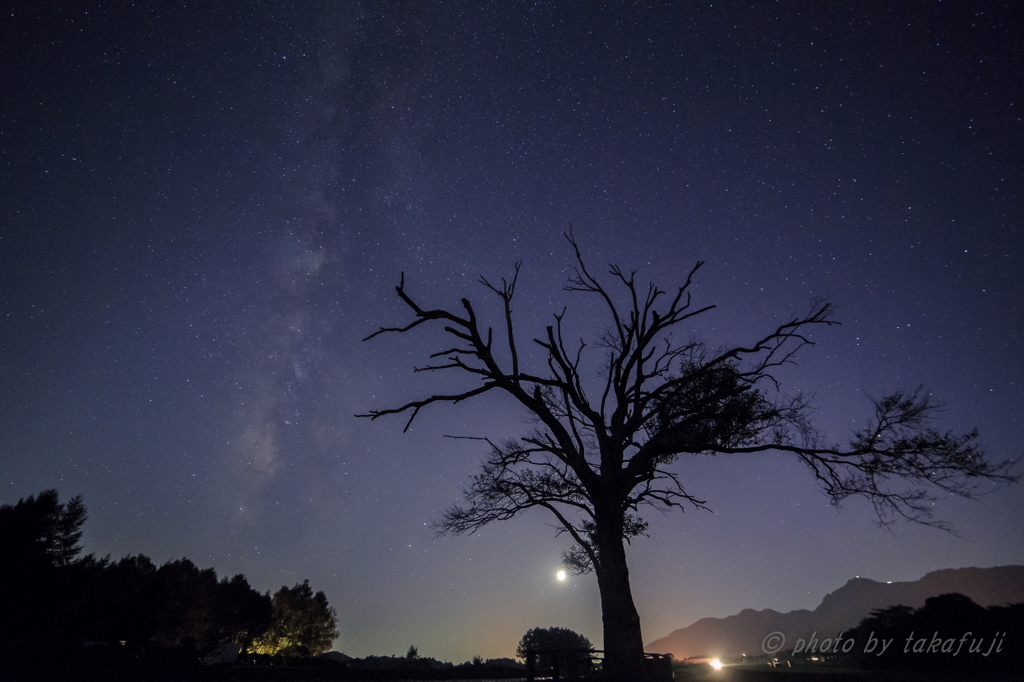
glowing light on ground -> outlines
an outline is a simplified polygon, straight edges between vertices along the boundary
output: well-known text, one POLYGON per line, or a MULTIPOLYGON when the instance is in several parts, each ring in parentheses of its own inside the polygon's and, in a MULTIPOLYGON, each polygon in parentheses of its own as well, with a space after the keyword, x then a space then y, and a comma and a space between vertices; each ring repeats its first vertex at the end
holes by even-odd
POLYGON ((713 659, 711 662, 711 666, 716 670, 718 670, 722 668, 722 664, 720 660, 718 659, 713 659))

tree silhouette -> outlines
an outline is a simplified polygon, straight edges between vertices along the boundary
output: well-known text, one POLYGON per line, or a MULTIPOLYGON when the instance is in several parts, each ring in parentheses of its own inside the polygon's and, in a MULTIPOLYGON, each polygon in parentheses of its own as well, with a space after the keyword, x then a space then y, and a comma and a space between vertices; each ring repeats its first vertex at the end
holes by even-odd
POLYGON ((875 611, 848 633, 847 638, 859 642, 873 641, 877 644, 860 656, 863 669, 969 670, 973 672, 1001 670, 1018 672, 1024 660, 1024 638, 1020 633, 1024 623, 1024 603, 984 608, 963 594, 947 593, 927 598, 924 605, 916 610, 903 604, 875 611), (891 642, 890 646, 882 648, 883 641, 891 642))
POLYGON ((430 355, 431 362, 414 371, 457 370, 480 382, 460 392, 437 394, 359 416, 375 418, 408 412, 406 430, 422 409, 435 403, 457 403, 496 390, 512 395, 537 421, 536 429, 518 439, 485 440, 490 451, 465 491, 466 505, 451 507, 435 525, 439 533, 466 533, 537 507, 548 510, 576 544, 565 556, 566 565, 579 573, 594 570, 601 594, 606 672, 623 680, 639 674, 643 652, 640 620, 632 598, 624 544, 647 530, 641 509, 703 508, 706 502, 688 492, 671 465, 683 455, 787 451, 805 463, 833 503, 858 494, 870 500, 882 525, 901 518, 946 528, 931 516, 930 488, 971 498, 983 481, 1015 481, 1011 462, 991 463, 973 433, 940 432, 931 423, 938 407, 923 389, 889 395, 874 401, 874 418, 844 446, 828 443, 810 422, 811 408, 806 398, 783 393, 777 370, 793 362, 799 349, 812 344, 808 330, 836 324, 831 303, 815 300, 806 316, 794 316, 749 344, 716 350, 700 340, 679 341, 671 332, 692 334, 691 322, 716 306, 692 304, 690 286, 702 263, 698 262, 675 293, 636 284, 635 276, 612 264, 609 273, 623 295, 619 296, 589 272, 571 232, 566 235, 576 259, 566 290, 596 297, 608 315, 607 325, 596 343, 602 355, 597 372, 587 372, 583 364, 586 342, 570 348, 563 334, 564 309, 535 341, 547 357, 539 373, 524 368, 513 324, 512 302, 521 265, 516 263, 514 276, 499 286, 481 277, 480 282, 503 302, 505 349, 496 349, 493 328, 482 326, 469 299, 461 299, 461 312, 421 307, 406 290, 404 272, 396 291, 415 319, 401 327, 383 327, 373 334, 409 332, 424 324, 440 324, 455 344, 430 355))
POLYGON ((529 656, 534 656, 534 673, 538 675, 550 675, 558 668, 562 668, 561 672, 570 665, 578 671, 590 669, 589 652, 593 651, 594 647, 588 638, 567 628, 553 627, 549 628, 533 628, 524 635, 517 646, 516 655, 529 664, 529 656))
POLYGON ((37 495, 22 499, 15 505, 0 505, 0 542, 4 548, 22 557, 31 557, 54 566, 67 566, 81 553, 82 526, 88 516, 81 496, 76 496, 61 505, 56 489, 48 489, 37 495))
MULTIPOLYGON (((120 642, 137 656, 147 651, 180 654, 194 659, 195 650, 207 650, 222 642, 249 643, 254 637, 268 629, 273 613, 270 596, 254 591, 242 574, 219 580, 213 569, 200 569, 187 559, 172 560, 158 568, 144 555, 127 556, 113 563, 109 557, 80 556, 82 528, 88 514, 80 495, 62 504, 55 490, 47 490, 11 505, 0 506, 0 581, 6 588, 0 591, 0 640, 9 654, 15 641, 18 654, 27 660, 57 642, 120 642)), ((323 595, 308 595, 315 602, 323 595)))
POLYGON ((260 654, 305 654, 318 655, 329 650, 338 634, 336 626, 336 610, 330 606, 323 592, 319 591, 314 595, 307 580, 290 588, 284 586, 272 597, 273 620, 269 629, 253 641, 250 652, 260 654))
POLYGON ((232 579, 222 578, 218 584, 217 595, 219 610, 220 639, 247 645, 258 635, 264 632, 271 625, 273 616, 272 601, 268 593, 262 595, 251 587, 243 574, 237 574, 232 579))
POLYGON ((183 558, 165 563, 156 572, 154 578, 154 603, 150 605, 156 618, 155 642, 164 647, 184 647, 202 650, 217 645, 220 634, 217 627, 216 599, 217 577, 213 568, 200 569, 190 560, 183 558))
POLYGON ((150 558, 144 555, 128 555, 111 564, 98 576, 88 603, 93 629, 90 635, 98 641, 113 641, 124 642, 133 648, 137 648, 150 642, 155 635, 158 597, 155 586, 156 567, 150 558))
POLYGON ((0 592, 0 640, 28 639, 52 635, 59 626, 68 597, 68 581, 59 578, 73 563, 81 552, 80 540, 87 513, 81 497, 77 496, 62 504, 55 489, 51 489, 19 500, 16 505, 0 505, 0 582, 4 587, 0 592))

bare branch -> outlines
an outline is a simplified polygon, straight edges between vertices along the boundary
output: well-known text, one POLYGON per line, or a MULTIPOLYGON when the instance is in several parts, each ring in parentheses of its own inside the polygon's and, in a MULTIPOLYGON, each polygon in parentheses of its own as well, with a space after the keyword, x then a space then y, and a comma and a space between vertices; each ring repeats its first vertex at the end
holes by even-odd
POLYGON ((378 410, 373 410, 367 413, 355 415, 359 417, 367 417, 373 420, 386 415, 397 414, 410 410, 413 410, 402 432, 407 432, 421 408, 436 402, 446 402, 457 403, 497 387, 496 383, 489 383, 474 389, 460 394, 446 395, 435 395, 422 400, 409 402, 397 408, 378 410))

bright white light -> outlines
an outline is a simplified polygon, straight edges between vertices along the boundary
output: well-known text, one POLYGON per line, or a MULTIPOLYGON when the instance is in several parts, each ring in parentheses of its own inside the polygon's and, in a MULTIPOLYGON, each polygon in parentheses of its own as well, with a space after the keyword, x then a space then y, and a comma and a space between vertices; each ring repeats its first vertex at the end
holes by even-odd
POLYGON ((722 668, 722 664, 720 660, 718 659, 714 659, 711 661, 711 665, 714 669, 718 670, 722 668))
POLYGON ((557 580, 561 581, 565 581, 567 576, 566 577, 566 572, 563 570, 559 570, 556 574, 556 576, 557 580))

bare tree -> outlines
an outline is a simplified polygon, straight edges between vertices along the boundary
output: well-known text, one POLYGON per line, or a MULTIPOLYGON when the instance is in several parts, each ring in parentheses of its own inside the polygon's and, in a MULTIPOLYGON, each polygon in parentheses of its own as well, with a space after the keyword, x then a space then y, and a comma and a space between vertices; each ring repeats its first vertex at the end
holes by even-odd
POLYGON ((450 508, 434 526, 441 533, 468 533, 536 507, 548 510, 575 543, 563 558, 576 573, 595 571, 601 594, 606 672, 618 680, 638 676, 643 655, 640 620, 632 598, 624 544, 647 530, 642 508, 704 507, 705 502, 689 493, 671 466, 681 455, 785 451, 804 461, 834 503, 856 494, 871 500, 882 525, 900 518, 945 527, 930 516, 930 488, 972 498, 983 481, 1015 482, 1012 461, 992 463, 978 444, 977 433, 956 434, 931 427, 937 406, 922 389, 890 395, 874 402, 874 418, 843 447, 827 444, 810 422, 810 406, 803 397, 785 397, 776 377, 778 368, 793 363, 798 350, 813 343, 806 334, 811 328, 836 324, 831 303, 816 300, 806 315, 793 317, 750 345, 714 350, 698 339, 682 343, 670 335, 715 306, 696 307, 691 300, 691 281, 703 263, 698 262, 678 289, 671 294, 652 285, 638 287, 634 273, 610 265, 610 275, 624 293, 624 306, 587 268, 572 233, 567 234, 576 262, 565 290, 598 296, 611 320, 598 343, 603 355, 596 383, 581 372, 585 342, 570 348, 563 338, 564 309, 536 342, 546 354, 546 367, 533 374, 522 367, 511 307, 521 263, 516 264, 514 277, 498 286, 481 277, 480 282, 503 301, 506 345, 503 362, 496 358, 493 328, 483 328, 469 299, 462 299, 462 312, 423 308, 406 292, 404 274, 395 291, 415 316, 408 325, 382 328, 366 339, 387 332, 405 333, 427 323, 442 325, 456 345, 432 354, 430 363, 414 371, 454 370, 477 376, 479 383, 458 394, 439 394, 358 416, 375 418, 408 412, 407 430, 422 408, 435 403, 456 403, 497 389, 513 396, 536 418, 537 426, 528 435, 498 442, 484 438, 490 452, 464 492, 466 505, 450 508), (597 385, 601 395, 589 396, 585 387, 597 385))

